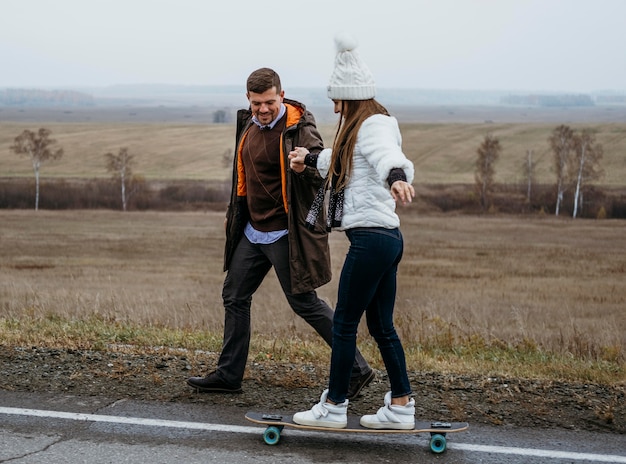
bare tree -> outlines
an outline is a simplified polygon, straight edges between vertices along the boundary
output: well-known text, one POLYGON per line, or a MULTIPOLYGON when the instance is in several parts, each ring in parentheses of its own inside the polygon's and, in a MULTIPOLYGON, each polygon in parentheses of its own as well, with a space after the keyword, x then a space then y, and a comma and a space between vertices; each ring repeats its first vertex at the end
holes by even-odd
POLYGON ((63 148, 52 149, 57 142, 55 139, 50 138, 51 130, 44 128, 40 128, 37 132, 25 130, 18 136, 14 140, 14 144, 9 147, 18 155, 26 155, 30 157, 32 163, 35 176, 36 187, 35 210, 38 210, 39 203, 40 181, 40 168, 43 163, 49 160, 55 160, 61 158, 63 154, 63 148))
POLYGON ((221 158, 223 167, 228 167, 232 165, 233 161, 233 154, 231 149, 227 148, 223 153, 221 158))
POLYGON ((535 178, 535 174, 537 162, 533 160, 534 151, 531 149, 526 149, 526 158, 522 166, 523 174, 527 184, 527 203, 530 204, 531 202, 532 188, 535 178))
POLYGON ((568 166, 571 162, 571 154, 574 147, 574 132, 569 126, 563 125, 559 125, 552 133, 548 140, 554 154, 555 167, 557 179, 557 200, 556 204, 555 215, 558 217, 564 193, 568 185, 568 166))
POLYGON ((487 204, 493 190, 495 169, 494 165, 497 160, 502 149, 499 140, 491 134, 487 134, 482 143, 477 150, 478 156, 475 167, 475 174, 476 188, 479 194, 481 206, 483 210, 487 209, 487 204))
POLYGON ((575 187, 573 217, 576 218, 578 213, 579 207, 582 212, 582 199, 584 186, 591 181, 598 179, 603 175, 603 171, 599 168, 599 162, 603 155, 603 150, 602 145, 596 143, 594 134, 590 131, 585 129, 579 134, 575 134, 574 139, 574 158, 571 164, 571 178, 575 180, 575 187))
POLYGON ((107 161, 107 171, 111 173, 114 180, 119 181, 121 186, 121 191, 122 207, 123 211, 127 211, 127 201, 130 196, 130 191, 127 195, 127 189, 132 179, 132 166, 134 163, 134 156, 128 153, 128 148, 122 146, 117 155, 109 152, 104 155, 107 161))
POLYGON ((220 110, 216 110, 213 115, 213 122, 216 123, 224 123, 228 122, 228 114, 225 110, 221 109, 220 110))

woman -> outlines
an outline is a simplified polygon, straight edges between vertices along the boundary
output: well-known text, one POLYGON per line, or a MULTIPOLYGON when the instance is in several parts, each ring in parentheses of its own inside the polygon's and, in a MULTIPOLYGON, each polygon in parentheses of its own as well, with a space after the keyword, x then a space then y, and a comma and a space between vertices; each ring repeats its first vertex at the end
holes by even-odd
POLYGON ((414 167, 401 150, 401 136, 397 122, 375 98, 375 84, 371 73, 355 52, 356 42, 349 35, 335 38, 338 51, 327 94, 334 101, 334 111, 341 116, 332 149, 325 149, 317 155, 310 154, 306 148, 297 147, 289 155, 291 168, 299 173, 307 166, 314 166, 327 181, 319 192, 306 220, 312 226, 324 203, 325 190, 330 190, 328 206, 327 228, 344 231, 351 244, 340 276, 337 305, 335 310, 329 388, 323 392, 319 403, 310 410, 294 414, 293 421, 300 424, 336 428, 346 428, 348 401, 346 397, 356 348, 357 328, 364 312, 369 331, 377 343, 390 380, 391 390, 385 395, 384 404, 376 414, 363 416, 360 425, 371 428, 414 429, 414 400, 410 398, 412 392, 406 369, 404 350, 393 324, 397 268, 403 253, 403 240, 399 228, 399 218, 395 211, 396 201, 406 205, 416 195, 412 186, 414 167))

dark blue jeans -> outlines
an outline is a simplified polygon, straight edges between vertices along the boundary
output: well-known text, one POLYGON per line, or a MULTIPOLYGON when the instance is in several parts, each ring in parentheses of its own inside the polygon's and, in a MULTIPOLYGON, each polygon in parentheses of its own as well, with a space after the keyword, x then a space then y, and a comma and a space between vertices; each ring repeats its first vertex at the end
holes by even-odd
POLYGON ((337 305, 335 310, 328 399, 338 404, 345 400, 349 385, 351 368, 355 355, 358 326, 364 312, 369 331, 377 343, 390 380, 392 397, 401 397, 412 393, 407 373, 404 350, 393 323, 393 316, 396 293, 396 281, 397 269, 403 253, 403 239, 399 229, 370 228, 358 228, 345 231, 351 244, 341 273, 339 284, 337 305))
MULTIPOLYGON (((252 297, 269 271, 273 267, 289 304, 295 313, 306 321, 330 346, 332 342, 333 334, 332 330, 333 310, 313 291, 296 294, 291 292, 291 278, 289 262, 288 235, 271 244, 253 244, 244 236, 239 243, 234 253, 224 282, 222 294, 225 311, 224 335, 223 344, 216 372, 223 381, 235 387, 241 386, 248 357, 251 332, 251 309, 252 297)), ((355 375, 369 371, 370 367, 358 351, 352 354, 348 376, 354 367, 355 375)))

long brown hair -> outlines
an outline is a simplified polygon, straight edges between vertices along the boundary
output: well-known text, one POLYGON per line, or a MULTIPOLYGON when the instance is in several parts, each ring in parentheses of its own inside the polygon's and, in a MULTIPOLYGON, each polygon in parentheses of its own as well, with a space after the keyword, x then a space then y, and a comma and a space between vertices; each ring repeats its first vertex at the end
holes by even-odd
POLYGON ((340 117, 335 137, 331 158, 330 171, 326 181, 328 186, 332 183, 337 191, 342 190, 346 185, 349 179, 352 169, 353 153, 356 142, 358 131, 363 122, 369 117, 375 114, 381 114, 389 116, 388 110, 374 99, 366 100, 342 100, 341 106, 340 117))

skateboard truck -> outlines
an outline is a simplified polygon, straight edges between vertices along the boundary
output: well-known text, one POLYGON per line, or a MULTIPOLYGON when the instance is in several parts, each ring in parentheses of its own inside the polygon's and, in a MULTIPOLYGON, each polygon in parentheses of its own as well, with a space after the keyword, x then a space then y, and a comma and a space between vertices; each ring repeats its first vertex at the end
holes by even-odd
POLYGON ((432 428, 443 429, 447 429, 452 428, 452 424, 449 422, 441 422, 435 421, 437 422, 431 422, 431 426, 432 428))

